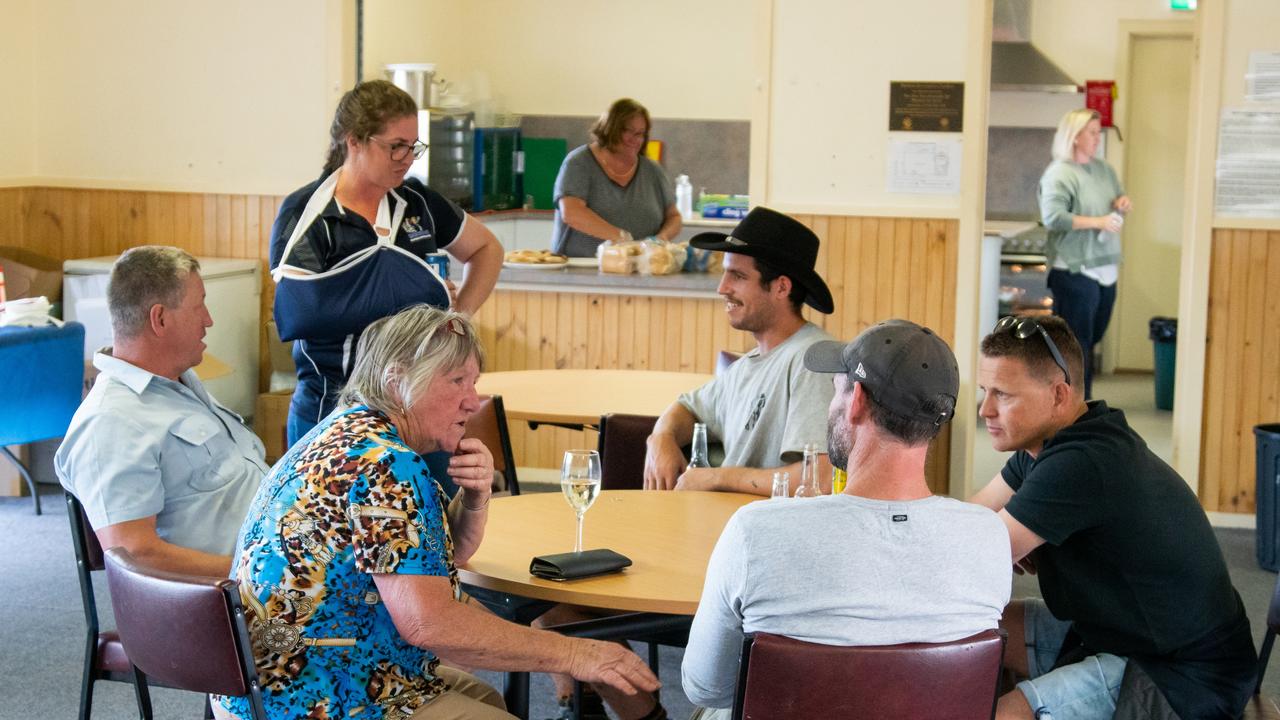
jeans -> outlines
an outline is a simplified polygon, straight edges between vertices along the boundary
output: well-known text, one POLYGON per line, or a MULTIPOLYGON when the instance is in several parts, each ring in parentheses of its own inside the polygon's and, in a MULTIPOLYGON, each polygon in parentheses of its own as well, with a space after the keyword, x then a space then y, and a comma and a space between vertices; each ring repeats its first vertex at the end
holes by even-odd
POLYGON ((1116 285, 1104 286, 1085 275, 1055 268, 1049 271, 1047 284, 1054 297, 1054 312, 1067 323, 1080 345, 1083 355, 1085 394, 1086 399, 1092 399, 1093 358, 1095 345, 1100 342, 1109 324, 1116 297, 1116 285))

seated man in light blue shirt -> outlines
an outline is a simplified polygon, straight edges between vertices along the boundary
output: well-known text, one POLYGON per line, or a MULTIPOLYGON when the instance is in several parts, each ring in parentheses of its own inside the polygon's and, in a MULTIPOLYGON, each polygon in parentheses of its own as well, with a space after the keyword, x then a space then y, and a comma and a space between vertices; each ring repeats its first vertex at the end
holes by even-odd
POLYGON ((94 355, 94 365, 102 372, 75 415, 54 460, 61 484, 80 500, 103 548, 123 546, 136 558, 154 566, 184 573, 227 576, 239 526, 266 470, 263 445, 236 414, 222 407, 207 393, 192 369, 203 359, 205 330, 214 324, 205 303, 205 291, 197 260, 181 249, 147 245, 126 251, 114 264, 108 285, 108 299, 114 346, 94 355))

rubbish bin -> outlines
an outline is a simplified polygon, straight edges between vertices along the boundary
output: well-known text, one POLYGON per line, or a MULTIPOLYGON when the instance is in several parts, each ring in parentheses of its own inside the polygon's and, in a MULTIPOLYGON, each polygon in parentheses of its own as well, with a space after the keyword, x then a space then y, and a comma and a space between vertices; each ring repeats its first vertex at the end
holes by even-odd
POLYGON ((1157 316, 1149 320, 1149 337, 1154 342, 1155 398, 1155 408, 1162 410, 1173 410, 1176 357, 1177 319, 1157 316))
POLYGON ((1256 554, 1259 565, 1265 569, 1272 571, 1280 570, 1280 424, 1263 424, 1254 427, 1256 445, 1256 554))

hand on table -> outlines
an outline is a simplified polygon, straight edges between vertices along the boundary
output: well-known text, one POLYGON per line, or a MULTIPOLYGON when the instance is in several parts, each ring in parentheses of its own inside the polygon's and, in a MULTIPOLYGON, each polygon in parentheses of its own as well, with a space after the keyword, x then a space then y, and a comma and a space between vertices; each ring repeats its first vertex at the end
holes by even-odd
POLYGON ((713 491, 718 489, 716 468, 689 468, 679 475, 674 490, 690 490, 713 491))
POLYGON ((654 435, 648 440, 644 471, 644 490, 667 490, 674 489, 687 461, 674 439, 667 435, 654 435))
POLYGON ((568 674, 580 681, 610 685, 629 696, 641 691, 654 691, 662 685, 647 665, 631 651, 615 643, 582 639, 573 641, 573 651, 569 661, 568 674))
POLYGON ((464 505, 473 509, 482 507, 491 495, 494 472, 493 458, 487 447, 477 438, 463 438, 449 461, 448 473, 455 483, 465 492, 464 505))

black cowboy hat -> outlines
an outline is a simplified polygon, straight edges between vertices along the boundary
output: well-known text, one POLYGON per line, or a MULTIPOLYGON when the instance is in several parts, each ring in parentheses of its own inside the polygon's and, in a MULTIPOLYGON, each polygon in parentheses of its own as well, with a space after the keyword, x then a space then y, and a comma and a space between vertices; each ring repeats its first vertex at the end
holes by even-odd
POLYGON ((810 229, 789 216, 758 205, 750 211, 731 233, 705 232, 694 236, 690 241, 691 246, 701 249, 741 254, 758 258, 776 271, 787 276, 806 290, 805 303, 827 315, 834 311, 833 299, 827 285, 814 269, 818 253, 819 239, 810 229))

